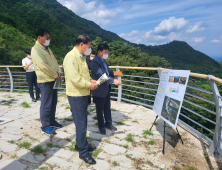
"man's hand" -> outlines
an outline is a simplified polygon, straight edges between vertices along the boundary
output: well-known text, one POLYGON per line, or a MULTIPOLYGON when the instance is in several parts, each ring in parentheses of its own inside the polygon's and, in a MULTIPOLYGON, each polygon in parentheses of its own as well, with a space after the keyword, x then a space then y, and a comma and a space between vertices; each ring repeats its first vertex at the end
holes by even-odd
POLYGON ((114 79, 113 83, 117 86, 122 85, 122 84, 119 80, 115 79, 114 79))
MULTIPOLYGON (((94 90, 98 88, 99 87, 95 85, 95 82, 91 82, 91 84, 90 89, 93 90, 94 90)), ((94 79, 94 81, 95 81, 95 80, 94 79)))
POLYGON ((90 82, 95 84, 97 81, 92 79, 91 78, 90 82))
POLYGON ((121 71, 114 71, 114 76, 122 77, 123 75, 121 71))
POLYGON ((29 64, 30 65, 34 64, 33 63, 32 60, 29 64))
POLYGON ((57 73, 58 75, 57 79, 56 77, 56 82, 59 82, 61 78, 61 73, 57 73))

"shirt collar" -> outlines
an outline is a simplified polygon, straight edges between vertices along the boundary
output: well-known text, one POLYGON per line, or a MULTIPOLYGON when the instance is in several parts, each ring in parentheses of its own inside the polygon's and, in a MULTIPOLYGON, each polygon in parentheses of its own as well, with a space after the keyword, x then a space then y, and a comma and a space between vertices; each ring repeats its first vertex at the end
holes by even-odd
POLYGON ((101 58, 100 58, 99 54, 98 57, 103 61, 101 62, 105 62, 105 60, 104 60, 101 58))
MULTIPOLYGON (((82 58, 85 59, 85 56, 83 55, 79 52, 82 58)), ((79 50, 78 49, 78 51, 79 51, 79 50)))
POLYGON ((41 45, 47 50, 48 52, 48 46, 41 45))

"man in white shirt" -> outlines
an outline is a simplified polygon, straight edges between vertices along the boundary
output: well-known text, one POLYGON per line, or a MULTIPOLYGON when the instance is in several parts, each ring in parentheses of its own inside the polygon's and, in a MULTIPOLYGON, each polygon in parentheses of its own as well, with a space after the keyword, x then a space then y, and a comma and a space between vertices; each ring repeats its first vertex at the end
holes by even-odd
POLYGON ((24 69, 25 71, 26 69, 26 79, 28 83, 29 89, 29 93, 31 98, 33 102, 37 102, 35 101, 40 100, 39 91, 39 89, 37 85, 37 77, 35 73, 35 72, 31 58, 31 50, 27 50, 25 51, 27 56, 27 57, 22 60, 22 65, 24 69), (35 86, 36 90, 36 99, 34 96, 33 89, 33 85, 35 86))

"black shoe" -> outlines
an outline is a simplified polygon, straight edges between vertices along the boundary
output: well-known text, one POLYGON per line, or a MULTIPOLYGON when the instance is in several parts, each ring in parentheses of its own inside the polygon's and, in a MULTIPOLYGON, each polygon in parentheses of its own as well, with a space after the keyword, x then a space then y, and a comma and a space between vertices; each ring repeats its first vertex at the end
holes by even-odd
POLYGON ((103 135, 106 135, 106 131, 105 128, 99 128, 99 132, 103 135))
POLYGON ((41 101, 41 97, 39 97, 35 99, 38 101, 41 101))
POLYGON ((34 98, 32 98, 32 102, 36 102, 36 99, 34 98))
POLYGON ((108 126, 105 126, 105 128, 110 129, 112 131, 117 131, 117 128, 112 125, 108 126))
MULTIPOLYGON (((94 151, 95 149, 91 147, 88 147, 87 151, 88 150, 90 152, 94 151)), ((75 145, 75 150, 78 151, 79 151, 79 147, 78 149, 77 145, 75 145)))
POLYGON ((95 164, 96 164, 96 161, 92 158, 90 154, 85 155, 87 156, 79 156, 79 158, 84 160, 86 162, 84 163, 92 164, 90 165, 95 164))

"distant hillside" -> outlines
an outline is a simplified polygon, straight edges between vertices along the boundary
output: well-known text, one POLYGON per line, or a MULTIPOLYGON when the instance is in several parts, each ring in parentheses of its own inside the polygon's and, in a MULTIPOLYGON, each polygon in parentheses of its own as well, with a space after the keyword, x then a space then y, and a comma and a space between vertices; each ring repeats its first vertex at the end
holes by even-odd
MULTIPOLYGON (((195 50, 186 43, 178 41, 174 41, 168 44, 157 46, 149 46, 133 44, 123 39, 116 34, 105 30, 95 23, 91 21, 81 18, 70 10, 63 6, 55 0, 0 0, 0 23, 2 23, 0 29, 0 64, 21 64, 20 59, 24 57, 23 51, 27 48, 30 48, 35 42, 35 30, 40 27, 44 27, 49 29, 52 40, 50 46, 58 61, 61 64, 65 55, 75 43, 75 39, 79 33, 84 33, 90 36, 94 40, 99 36, 104 42, 118 44, 118 41, 125 43, 132 47, 139 47, 141 52, 145 52, 142 58, 144 62, 141 62, 139 54, 135 55, 128 54, 128 56, 135 59, 136 65, 149 67, 154 63, 147 60, 151 57, 153 61, 154 57, 151 56, 159 56, 154 65, 160 61, 159 58, 164 58, 169 62, 162 62, 165 63, 171 63, 173 69, 185 69, 200 73, 212 74, 219 77, 222 77, 222 67, 215 61, 206 55, 200 52, 195 50), (20 39, 23 41, 29 40, 27 45, 18 45, 20 39), (138 59, 134 57, 138 55, 138 59)), ((123 46, 116 46, 115 50, 116 52, 116 56, 120 56, 123 46)), ((122 62, 122 66, 126 58, 121 57, 122 62)), ((127 65, 128 66, 135 64, 135 62, 127 65)), ((161 64, 157 66, 164 67, 161 64)))
POLYGON ((77 15, 70 10, 63 6, 55 0, 0 0, 0 22, 10 25, 27 35, 35 38, 35 30, 40 27, 46 28, 50 31, 52 39, 52 43, 50 47, 52 48, 54 53, 59 57, 62 63, 62 56, 63 58, 69 49, 68 46, 74 45, 75 38, 81 33, 84 33, 88 35, 93 39, 94 39, 98 36, 107 41, 110 42, 114 40, 118 40, 125 41, 116 34, 102 29, 98 25, 91 21, 82 18, 77 15))
POLYGON ((171 63, 173 69, 179 69, 192 70, 192 72, 202 73, 207 74, 211 74, 220 77, 222 77, 222 66, 217 62, 216 61, 205 54, 196 50, 195 50, 189 45, 185 42, 179 41, 174 41, 163 45, 155 46, 135 45, 139 47, 140 47, 141 51, 143 51, 149 53, 149 55, 154 56, 164 57, 165 59, 171 63))

